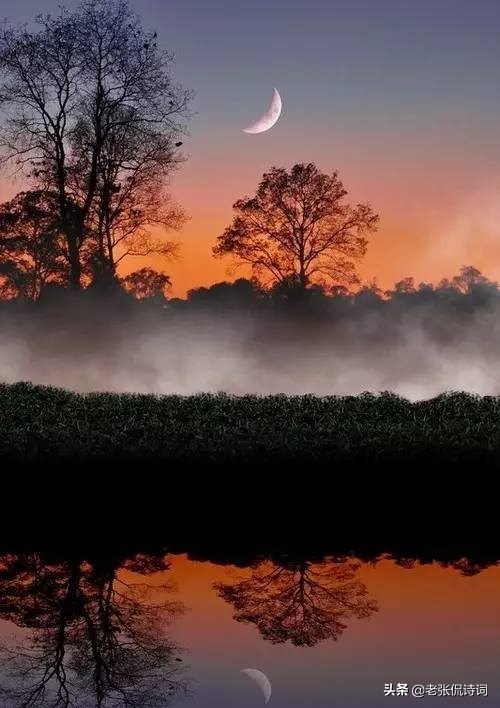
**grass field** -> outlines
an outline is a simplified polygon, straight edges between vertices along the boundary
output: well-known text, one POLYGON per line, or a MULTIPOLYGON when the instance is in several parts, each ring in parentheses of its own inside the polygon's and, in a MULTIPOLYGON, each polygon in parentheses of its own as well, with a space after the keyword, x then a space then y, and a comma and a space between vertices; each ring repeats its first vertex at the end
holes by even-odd
POLYGON ((88 461, 102 459, 150 460, 175 463, 201 462, 216 463, 298 462, 302 464, 375 461, 454 461, 468 459, 495 462, 500 460, 500 398, 473 396, 461 393, 444 394, 431 400, 413 403, 389 393, 343 397, 283 396, 257 397, 253 396, 199 395, 193 397, 102 394, 80 395, 61 390, 21 383, 0 386, 0 458, 27 461, 88 461))

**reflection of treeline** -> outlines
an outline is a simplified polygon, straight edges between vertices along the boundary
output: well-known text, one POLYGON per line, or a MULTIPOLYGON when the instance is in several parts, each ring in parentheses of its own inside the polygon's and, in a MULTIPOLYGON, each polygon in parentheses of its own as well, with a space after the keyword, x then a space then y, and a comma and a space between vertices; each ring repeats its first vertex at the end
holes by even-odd
MULTIPOLYGON (((130 545, 129 553, 91 554, 81 549, 76 553, 13 552, 0 553, 0 617, 22 632, 18 638, 7 640, 1 645, 0 695, 16 708, 41 707, 52 708, 126 706, 133 708, 163 706, 186 691, 186 679, 179 667, 179 649, 169 636, 169 624, 184 608, 170 596, 175 586, 168 580, 173 554, 165 555, 168 545, 163 550, 139 552, 130 545), (148 575, 162 572, 161 581, 150 582, 148 575)), ((277 644, 289 643, 301 647, 312 647, 320 642, 340 639, 353 619, 369 619, 380 608, 361 575, 362 561, 353 554, 334 554, 318 550, 277 546, 271 551, 249 555, 235 551, 216 562, 240 566, 240 570, 213 584, 213 591, 232 607, 233 617, 237 622, 255 626, 264 640, 277 644)), ((458 560, 439 560, 441 567, 451 566, 463 575, 475 575, 494 561, 462 559, 458 560)), ((364 562, 376 566, 379 561, 390 558, 410 571, 418 565, 416 558, 367 553, 364 562)), ((208 555, 197 555, 197 560, 214 560, 208 555)))
MULTIPOLYGON (((60 538, 53 537, 52 541, 40 530, 37 544, 14 541, 0 544, 0 557, 2 561, 2 583, 20 573, 25 577, 27 573, 36 570, 36 559, 43 559, 44 566, 70 570, 75 567, 74 558, 81 565, 83 558, 92 558, 91 563, 82 565, 81 578, 106 579, 115 583, 117 570, 121 568, 146 576, 170 569, 170 559, 183 555, 193 562, 208 562, 218 566, 232 566, 239 569, 257 568, 262 571, 259 582, 273 566, 301 575, 310 565, 320 570, 326 564, 344 569, 337 579, 347 580, 362 563, 375 567, 386 560, 408 569, 431 565, 450 569, 464 575, 473 575, 500 564, 500 544, 491 538, 484 538, 479 542, 470 531, 461 533, 457 527, 447 536, 427 538, 424 528, 414 532, 415 540, 408 539, 406 530, 402 529, 397 538, 389 539, 378 538, 375 530, 367 540, 365 532, 350 532, 349 538, 336 527, 335 534, 327 534, 326 525, 317 530, 312 521, 299 536, 291 530, 286 533, 269 530, 265 538, 258 528, 249 533, 250 528, 233 526, 231 539, 220 534, 220 527, 205 525, 201 535, 195 527, 190 533, 171 533, 163 528, 163 534, 155 532, 155 541, 137 541, 145 536, 135 527, 130 535, 125 528, 108 531, 94 540, 91 535, 74 533, 66 539, 63 546, 60 538), (28 547, 41 549, 27 551, 28 547)), ((154 600, 154 593, 178 590, 173 585, 154 585, 142 599, 154 600)), ((171 598, 163 607, 168 614, 182 613, 182 606, 171 598)), ((9 603, 3 603, 4 612, 8 611, 9 603)))
MULTIPOLYGON (((167 574, 172 556, 160 551, 153 553, 134 553, 131 546, 130 555, 73 553, 12 552, 0 554, 0 617, 22 631, 21 639, 1 644, 0 696, 15 708, 41 707, 50 708, 125 706, 132 708, 163 706, 186 690, 186 682, 177 662, 182 662, 178 648, 168 635, 169 624, 183 608, 169 596, 173 588, 167 574), (157 570, 163 573, 161 584, 149 582, 148 576, 157 570)), ((290 643, 299 647, 311 647, 323 641, 339 639, 354 619, 368 619, 380 608, 359 573, 363 564, 355 555, 309 554, 304 548, 292 551, 290 547, 250 558, 236 552, 226 557, 225 563, 240 566, 240 571, 213 585, 214 592, 232 607, 234 621, 255 626, 263 639, 274 644, 290 643)), ((462 574, 473 575, 492 564, 463 558, 452 563, 440 560, 441 567, 451 565, 462 574)), ((395 561, 409 570, 417 566, 417 559, 395 557, 395 561)), ((373 565, 391 556, 383 553, 363 559, 373 565)))
POLYGON ((307 564, 321 568, 326 559, 333 559, 337 562, 352 558, 375 567, 383 561, 393 561, 396 565, 409 569, 432 564, 457 571, 462 575, 473 576, 500 563, 500 547, 495 551, 491 544, 488 550, 481 550, 481 544, 466 543, 448 547, 438 539, 433 543, 423 540, 419 543, 394 543, 365 545, 361 542, 329 543, 315 542, 291 544, 272 543, 268 545, 266 553, 258 552, 258 545, 245 553, 243 541, 240 551, 228 549, 225 554, 223 550, 204 544, 197 546, 196 542, 175 547, 184 549, 190 559, 200 561, 208 561, 224 565, 235 565, 243 568, 272 563, 287 568, 292 572, 299 572, 302 567, 297 559, 307 558, 307 564))

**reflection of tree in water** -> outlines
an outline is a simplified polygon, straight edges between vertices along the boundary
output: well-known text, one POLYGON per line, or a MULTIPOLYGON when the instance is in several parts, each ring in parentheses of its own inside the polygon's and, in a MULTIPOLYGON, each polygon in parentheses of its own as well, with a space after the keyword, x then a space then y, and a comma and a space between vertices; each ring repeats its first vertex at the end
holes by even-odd
POLYGON ((443 560, 436 561, 435 557, 415 558, 408 558, 400 556, 395 556, 394 560, 397 565, 407 569, 413 569, 419 566, 429 565, 434 563, 439 565, 442 568, 451 568, 457 571, 464 576, 471 577, 477 575, 486 569, 498 564, 494 563, 490 560, 474 560, 465 556, 457 559, 443 560))
POLYGON ((368 617, 377 610, 376 603, 368 597, 365 585, 354 578, 359 565, 356 561, 342 562, 326 561, 313 563, 303 559, 276 564, 262 563, 253 569, 251 577, 232 584, 220 583, 215 585, 218 594, 235 608, 234 618, 238 621, 255 624, 264 638, 274 643, 283 643, 288 641, 297 646, 312 646, 321 640, 330 639, 336 640, 346 628, 348 619, 368 617))
MULTIPOLYGON (((28 630, 27 639, 21 647, 3 649, 2 664, 8 683, 2 690, 4 698, 17 708, 49 707, 54 708, 123 706, 129 708, 154 708, 167 705, 173 697, 185 691, 177 648, 166 634, 167 625, 182 609, 181 604, 165 600, 165 592, 173 589, 164 585, 152 587, 144 583, 129 583, 118 577, 114 563, 88 563, 77 560, 61 563, 45 563, 37 554, 0 556, 0 617, 28 630)), ((128 563, 126 568, 144 573, 159 569, 157 560, 151 565, 144 556, 128 563)))

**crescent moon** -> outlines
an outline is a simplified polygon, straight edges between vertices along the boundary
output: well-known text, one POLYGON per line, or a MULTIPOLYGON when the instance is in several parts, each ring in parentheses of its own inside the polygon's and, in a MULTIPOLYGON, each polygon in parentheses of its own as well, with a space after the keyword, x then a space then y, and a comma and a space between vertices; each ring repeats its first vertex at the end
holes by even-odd
POLYGON ((271 684, 268 678, 263 672, 256 669, 247 668, 240 670, 251 678, 251 679, 255 681, 262 691, 265 699, 265 704, 268 704, 270 700, 272 692, 271 684))
POLYGON ((274 88, 273 97, 269 109, 255 122, 248 127, 243 129, 243 132, 250 134, 256 134, 264 132, 268 130, 274 126, 280 117, 282 109, 282 101, 279 93, 276 88, 274 88))

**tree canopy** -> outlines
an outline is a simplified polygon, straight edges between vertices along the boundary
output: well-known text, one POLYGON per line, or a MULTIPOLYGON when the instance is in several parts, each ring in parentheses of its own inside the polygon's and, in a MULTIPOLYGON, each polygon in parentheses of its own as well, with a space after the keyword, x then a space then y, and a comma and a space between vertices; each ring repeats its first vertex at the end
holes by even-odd
POLYGON ((213 252, 217 256, 233 255, 237 262, 250 265, 254 275, 269 284, 279 283, 304 289, 316 282, 331 285, 356 282, 355 262, 365 254, 367 247, 366 234, 376 229, 378 217, 368 204, 351 205, 345 201, 347 193, 336 172, 330 175, 321 172, 313 163, 294 165, 290 171, 275 167, 263 175, 255 195, 238 200, 233 207, 236 213, 232 223, 218 238, 213 252))

